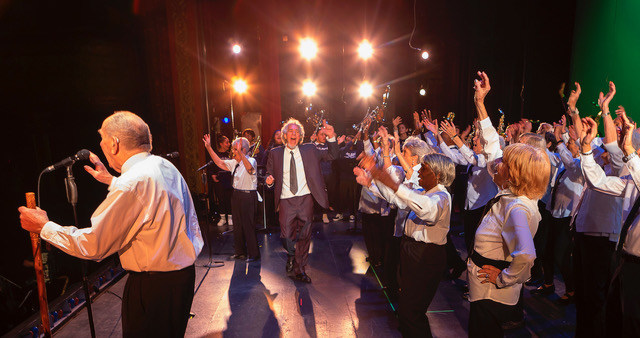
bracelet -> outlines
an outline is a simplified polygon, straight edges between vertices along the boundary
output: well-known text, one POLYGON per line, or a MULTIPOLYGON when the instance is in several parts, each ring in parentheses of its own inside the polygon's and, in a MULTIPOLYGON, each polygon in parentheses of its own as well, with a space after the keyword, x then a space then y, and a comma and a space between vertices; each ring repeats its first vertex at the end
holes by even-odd
POLYGON ((453 136, 452 139, 456 138, 457 136, 459 139, 459 134, 458 136, 457 134, 453 136))
POLYGON ((635 151, 626 156, 623 156, 622 160, 624 160, 622 161, 626 163, 628 162, 635 157, 637 157, 638 156, 636 152, 635 151))
POLYGON ((390 158, 390 155, 383 155, 383 158, 390 158))
POLYGON ((585 153, 586 152, 581 152, 581 154, 587 156, 587 155, 591 155, 593 154, 593 150, 591 150, 589 151, 585 153))

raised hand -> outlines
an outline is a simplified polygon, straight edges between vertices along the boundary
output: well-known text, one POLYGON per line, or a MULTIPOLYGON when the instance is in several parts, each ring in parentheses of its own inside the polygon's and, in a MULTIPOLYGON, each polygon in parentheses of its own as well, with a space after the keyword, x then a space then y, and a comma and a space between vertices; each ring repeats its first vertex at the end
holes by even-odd
POLYGON ((575 141, 579 140, 578 139, 577 133, 575 129, 575 126, 572 125, 567 127, 567 130, 570 140, 575 141))
POLYGON ((363 169, 366 170, 370 170, 376 165, 375 158, 372 156, 367 155, 363 153, 357 158, 361 160, 360 161, 358 166, 363 169))
POLYGON ((474 91, 475 89, 474 100, 477 102, 483 102, 486 96, 491 89, 489 79, 485 72, 478 71, 477 73, 481 80, 475 79, 474 82, 474 91))
POLYGON ((425 121, 425 128, 430 131, 436 136, 438 135, 438 123, 437 119, 432 120, 434 121, 429 121, 428 119, 426 120, 425 121))
POLYGON ((581 87, 579 83, 575 82, 576 89, 571 91, 567 104, 569 108, 570 108, 572 113, 575 112, 576 104, 581 93, 581 87))
POLYGON ((553 131, 556 141, 557 142, 561 141, 562 139, 562 125, 554 122, 553 131))
POLYGON ((414 125, 414 129, 419 129, 420 125, 420 116, 417 111, 414 111, 413 116, 414 125))
POLYGON ((202 139, 204 144, 205 148, 211 148, 210 136, 209 134, 205 134, 202 139))
POLYGON ((611 81, 609 81, 609 90, 605 96, 602 92, 599 93, 598 104, 603 113, 604 114, 609 113, 609 104, 614 96, 615 96, 616 91, 615 84, 611 81))
POLYGON ((392 122, 394 129, 397 129, 398 127, 402 122, 402 118, 400 116, 396 116, 392 121, 392 122))
POLYGON ((457 133, 456 128, 454 124, 446 120, 443 120, 441 123, 441 127, 444 132, 451 138, 453 138, 457 133))
POLYGON ((346 135, 343 135, 337 138, 337 143, 340 144, 344 142, 346 138, 346 135))
POLYGON ((89 159, 95 167, 94 169, 87 165, 83 166, 85 170, 98 181, 105 184, 109 185, 112 181, 113 177, 108 170, 100 160, 98 156, 91 152, 89 159))
POLYGON ((616 116, 621 116, 619 115, 625 114, 626 116, 626 111, 624 107, 620 105, 619 105, 617 109, 615 110, 616 116))
POLYGON ((560 123, 562 129, 562 133, 565 133, 566 131, 566 117, 564 114, 561 118, 559 123, 560 123))
POLYGON ((526 133, 531 132, 532 128, 532 124, 530 120, 526 119, 522 119, 522 124, 523 130, 522 128, 522 133, 526 133))
POLYGON ((265 179, 265 183, 267 183, 267 185, 271 186, 274 182, 274 177, 271 175, 270 175, 265 179))
POLYGON ((636 151, 632 144, 632 139, 633 133, 636 129, 636 125, 630 122, 630 121, 626 115, 623 111, 620 116, 622 120, 623 125, 622 126, 621 137, 619 140, 619 146, 627 156, 632 153, 636 151))
POLYGON ((460 136, 463 140, 467 138, 471 131, 471 125, 469 125, 461 132, 460 136))
POLYGON ((585 151, 590 151, 592 142, 595 138, 597 134, 598 128, 597 124, 591 117, 582 118, 582 123, 585 134, 581 141, 582 149, 585 151))
POLYGON ((371 185, 372 179, 371 175, 370 175, 363 169, 359 167, 354 167, 353 172, 356 177, 356 182, 364 186, 368 187, 371 185))

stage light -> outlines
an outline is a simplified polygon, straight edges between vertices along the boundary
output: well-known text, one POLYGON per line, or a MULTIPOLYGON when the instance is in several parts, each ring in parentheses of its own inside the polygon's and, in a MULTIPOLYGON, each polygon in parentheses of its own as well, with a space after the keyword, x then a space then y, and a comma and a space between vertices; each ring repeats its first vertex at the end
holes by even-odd
POLYGON ((423 51, 421 54, 422 59, 426 60, 427 59, 429 58, 429 53, 427 51, 423 51))
POLYGON ((422 87, 419 91, 419 93, 421 96, 425 96, 426 94, 426 90, 423 88, 422 87))
POLYGON ((373 53, 373 48, 371 44, 370 44, 368 40, 363 40, 360 44, 358 49, 358 53, 361 58, 366 60, 367 59, 371 57, 373 53))
POLYGON ((360 85, 359 92, 361 97, 366 98, 370 97, 373 93, 373 88, 371 84, 367 82, 365 82, 360 85))
POLYGON ((234 54, 238 54, 240 53, 242 49, 240 45, 238 44, 234 44, 232 47, 232 51, 234 54))
POLYGON ((224 117, 222 120, 223 123, 228 124, 230 121, 231 120, 227 117, 224 117))
POLYGON ((311 96, 315 95, 317 88, 315 84, 311 80, 307 80, 303 82, 302 89, 304 95, 307 96, 311 96))
POLYGON ((232 85, 234 89, 234 91, 240 94, 243 94, 248 89, 248 85, 247 84, 244 80, 240 79, 235 79, 237 80, 234 80, 232 85))
POLYGON ((315 57, 317 53, 318 49, 316 42, 311 39, 312 38, 305 38, 300 40, 300 45, 299 49, 302 57, 306 59, 311 59, 315 57))

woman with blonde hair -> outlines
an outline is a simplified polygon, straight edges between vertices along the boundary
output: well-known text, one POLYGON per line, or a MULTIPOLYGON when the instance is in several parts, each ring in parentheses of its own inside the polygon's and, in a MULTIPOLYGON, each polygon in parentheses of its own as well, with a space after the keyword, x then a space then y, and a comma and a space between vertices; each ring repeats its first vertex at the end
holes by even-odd
POLYGON ((522 285, 530 277, 530 271, 536 256, 533 239, 541 218, 536 202, 545 193, 549 178, 550 165, 547 154, 541 150, 525 144, 514 144, 505 148, 503 157, 496 160, 491 167, 494 181, 501 190, 487 205, 485 214, 475 234, 473 248, 468 264, 470 312, 469 327, 470 336, 483 336, 498 337, 503 335, 501 323, 521 317, 517 305, 522 285))
POLYGON ((483 72, 479 72, 480 80, 476 80, 474 100, 478 113, 485 152, 489 161, 487 167, 489 172, 499 189, 497 195, 486 204, 484 215, 475 233, 474 241, 467 265, 469 280, 469 298, 470 304, 469 337, 500 337, 504 336, 501 324, 510 321, 519 321, 522 317, 522 310, 517 305, 521 293, 522 285, 529 277, 536 255, 533 239, 541 219, 537 203, 546 192, 550 174, 550 161, 545 151, 527 144, 517 143, 500 150, 498 135, 487 114, 484 105, 484 98, 490 89, 488 76, 483 72))

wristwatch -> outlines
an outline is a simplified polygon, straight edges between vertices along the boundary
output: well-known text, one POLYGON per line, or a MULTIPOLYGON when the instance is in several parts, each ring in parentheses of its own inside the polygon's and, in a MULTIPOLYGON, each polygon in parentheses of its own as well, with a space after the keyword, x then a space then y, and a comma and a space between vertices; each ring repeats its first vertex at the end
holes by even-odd
POLYGON ((629 154, 630 155, 624 156, 622 158, 623 162, 627 163, 629 161, 635 157, 637 157, 638 156, 636 152, 635 151, 629 154))

